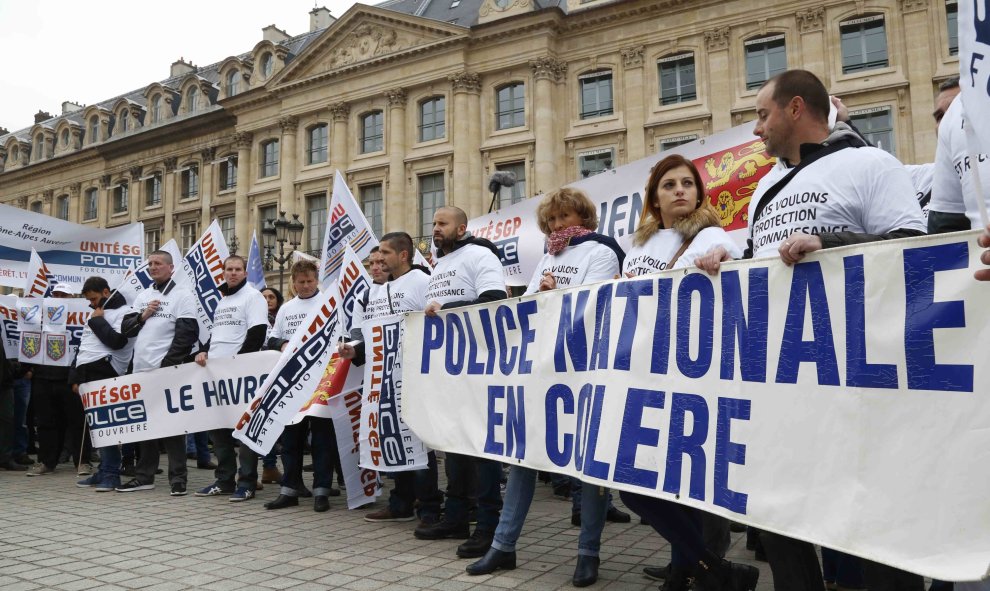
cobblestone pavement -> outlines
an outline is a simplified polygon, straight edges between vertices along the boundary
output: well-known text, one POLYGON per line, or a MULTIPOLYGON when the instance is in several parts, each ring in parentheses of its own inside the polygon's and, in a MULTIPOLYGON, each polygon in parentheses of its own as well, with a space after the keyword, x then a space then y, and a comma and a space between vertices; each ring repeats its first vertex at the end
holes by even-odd
MULTIPOLYGON (((313 513, 311 499, 301 499, 299 507, 267 512, 262 505, 277 495, 277 485, 266 485, 255 500, 232 504, 225 498, 170 497, 161 475, 155 490, 126 493, 100 493, 74 486, 78 478, 65 463, 51 476, 27 478, 24 473, 0 472, 0 496, 3 500, 3 519, 0 531, 0 591, 141 589, 158 591, 193 589, 221 590, 270 589, 314 590, 337 589, 364 590, 569 589, 575 561, 578 529, 570 525, 570 504, 553 498, 548 485, 538 484, 539 488, 519 544, 517 569, 480 577, 468 577, 463 570, 470 561, 456 558, 454 551, 459 541, 419 541, 412 536, 415 522, 374 524, 363 521, 367 508, 347 512, 343 497, 332 497, 330 512, 313 513)), ((642 576, 642 567, 664 565, 669 559, 669 545, 634 516, 632 524, 607 524, 604 534, 599 582, 589 589, 655 590, 658 584, 642 576)), ((754 562, 742 534, 733 534, 729 557, 761 567, 760 591, 772 589, 768 565, 754 562)), ((212 482, 212 471, 199 470, 190 462, 189 491, 193 491, 212 482)), ((387 498, 387 489, 377 504, 381 507, 387 498)))

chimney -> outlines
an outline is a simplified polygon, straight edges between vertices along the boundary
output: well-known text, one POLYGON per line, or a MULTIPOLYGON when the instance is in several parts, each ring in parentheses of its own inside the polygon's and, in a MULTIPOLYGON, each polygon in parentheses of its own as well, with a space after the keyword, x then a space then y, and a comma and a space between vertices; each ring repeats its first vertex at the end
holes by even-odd
POLYGON ((198 69, 192 63, 186 62, 182 57, 171 65, 170 77, 176 77, 195 72, 198 69))
POLYGON ((83 109, 84 105, 79 104, 69 101, 64 101, 62 104, 62 115, 66 115, 72 113, 77 112, 83 109))
POLYGON ((275 44, 288 40, 290 37, 286 32, 278 28, 273 24, 262 29, 263 33, 263 40, 270 41, 275 44))
POLYGON ((310 32, 326 28, 333 24, 337 19, 333 17, 328 9, 324 7, 318 7, 310 11, 310 32))
POLYGON ((3 127, 0 127, 0 136, 2 136, 6 135, 10 133, 9 130, 3 127))
POLYGON ((48 120, 53 118, 53 115, 44 111, 41 110, 34 116, 35 124, 41 123, 48 120))

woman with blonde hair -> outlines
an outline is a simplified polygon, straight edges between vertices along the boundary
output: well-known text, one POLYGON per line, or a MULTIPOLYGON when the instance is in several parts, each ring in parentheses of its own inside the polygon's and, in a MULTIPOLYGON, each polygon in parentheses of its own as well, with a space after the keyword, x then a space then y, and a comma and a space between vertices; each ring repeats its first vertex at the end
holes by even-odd
MULTIPOLYGON (((547 237, 547 252, 541 260, 525 294, 532 294, 561 287, 569 287, 613 279, 619 273, 624 255, 614 239, 596 233, 598 219, 596 207, 582 190, 571 188, 562 188, 548 195, 537 209, 538 225, 547 237)), ((516 564, 515 548, 534 495, 538 471, 520 466, 513 466, 509 475, 502 512, 491 547, 482 559, 468 566, 466 570, 469 575, 489 574, 498 569, 514 569, 516 564)), ((576 587, 585 587, 597 582, 600 542, 608 505, 608 491, 596 485, 582 483, 581 529, 578 540, 578 558, 572 582, 576 587)))
POLYGON ((663 159, 653 167, 644 192, 644 204, 639 224, 633 239, 633 246, 627 254, 623 270, 628 277, 661 271, 666 269, 693 266, 696 260, 716 247, 723 247, 731 258, 740 258, 743 252, 722 228, 718 215, 707 200, 700 174, 692 162, 680 155, 674 154, 663 159))

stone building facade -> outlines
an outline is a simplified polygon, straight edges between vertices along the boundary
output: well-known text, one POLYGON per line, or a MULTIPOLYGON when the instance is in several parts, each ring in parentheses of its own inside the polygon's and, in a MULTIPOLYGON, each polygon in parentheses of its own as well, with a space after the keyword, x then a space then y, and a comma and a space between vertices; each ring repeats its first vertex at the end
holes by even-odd
POLYGON ((305 224, 302 250, 319 249, 334 172, 339 168, 378 232, 402 229, 415 236, 428 234, 433 211, 441 204, 458 205, 474 217, 488 210, 487 176, 498 169, 513 170, 521 181, 499 197, 502 205, 753 119, 755 96, 760 82, 786 67, 813 70, 849 107, 859 127, 906 163, 932 161, 934 150, 933 97, 939 83, 957 73, 956 0, 544 0, 390 0, 376 6, 357 5, 336 20, 322 7, 311 12, 311 31, 293 37, 271 25, 253 49, 204 68, 176 61, 168 78, 89 107, 65 103, 59 117, 40 113, 34 127, 0 135, 0 201, 76 222, 105 227, 143 221, 149 250, 174 236, 182 246, 191 243, 214 217, 244 253, 252 232, 281 208, 305 224))

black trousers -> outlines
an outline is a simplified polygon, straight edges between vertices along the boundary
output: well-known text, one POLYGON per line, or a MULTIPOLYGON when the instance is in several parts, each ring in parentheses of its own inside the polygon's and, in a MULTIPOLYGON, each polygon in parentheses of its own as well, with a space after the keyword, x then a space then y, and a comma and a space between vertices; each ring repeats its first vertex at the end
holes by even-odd
POLYGON ((70 385, 66 382, 42 379, 36 376, 32 380, 32 398, 36 415, 38 434, 39 462, 52 469, 56 467, 63 447, 68 446, 73 462, 76 466, 89 460, 91 449, 89 437, 82 437, 85 431, 83 406, 80 398, 72 392, 70 385))

